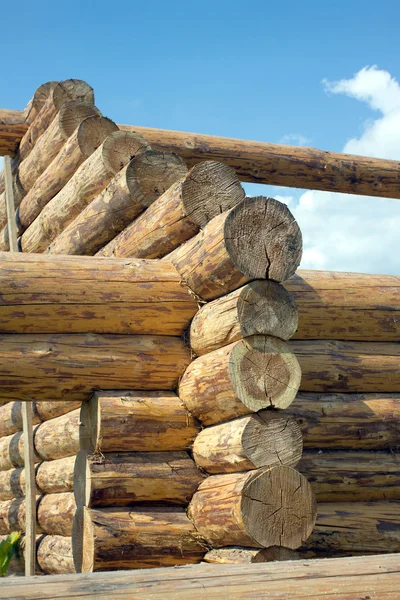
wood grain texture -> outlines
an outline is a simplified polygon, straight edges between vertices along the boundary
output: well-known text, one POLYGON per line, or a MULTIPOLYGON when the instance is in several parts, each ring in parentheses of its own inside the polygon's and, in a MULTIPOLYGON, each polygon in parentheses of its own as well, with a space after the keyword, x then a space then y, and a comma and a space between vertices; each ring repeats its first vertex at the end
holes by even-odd
POLYGON ((285 414, 291 415, 296 419, 302 430, 305 448, 316 448, 366 450, 383 449, 399 447, 400 433, 400 394, 333 394, 299 393, 290 407, 286 410, 285 414))
POLYGON ((79 408, 61 416, 51 419, 42 423, 36 427, 34 441, 35 448, 37 455, 41 457, 41 460, 52 460, 75 455, 79 450, 79 421, 80 409, 79 408))
MULTIPOLYGON (((78 401, 52 402, 41 401, 37 402, 33 402, 33 424, 37 424, 43 421, 60 416, 80 407, 81 403, 78 401)), ((22 405, 21 401, 12 401, 0 406, 0 438, 22 431, 22 418, 21 409, 22 405)))
POLYGON ((319 392, 375 392, 379 393, 388 392, 400 392, 400 345, 396 343, 370 342, 344 342, 338 341, 292 340, 288 342, 290 350, 294 353, 300 364, 302 375, 300 391, 319 392))
POLYGON ((400 581, 398 554, 388 554, 347 558, 319 559, 246 565, 189 565, 176 569, 166 568, 136 571, 127 573, 123 571, 42 578, 39 583, 37 579, 28 578, 18 579, 9 578, 3 581, 0 597, 5 598, 45 600, 68 600, 85 597, 90 600, 107 598, 145 600, 187 600, 190 596, 203 600, 216 600, 224 596, 237 600, 295 600, 359 600, 368 598, 372 600, 397 600, 400 581))
POLYGON ((199 357, 190 364, 179 383, 179 395, 191 413, 205 425, 214 424, 266 408, 287 408, 294 399, 300 385, 301 373, 297 360, 284 342, 275 338, 260 335, 249 337, 199 357))
POLYGON ((128 259, 108 260, 98 258, 0 253, 0 283, 2 291, 0 302, 0 332, 7 333, 107 333, 128 334, 183 335, 197 309, 197 303, 182 284, 180 276, 173 265, 166 262, 128 259))
POLYGON ((188 509, 188 514, 198 532, 212 547, 239 546, 258 548, 273 546, 282 546, 294 550, 302 545, 312 532, 316 516, 316 505, 311 488, 305 477, 290 467, 281 466, 270 468, 262 468, 250 472, 209 476, 203 481, 194 495, 188 509))
MULTIPOLYGON (((0 471, 12 469, 16 467, 22 467, 24 464, 24 439, 23 432, 20 431, 14 434, 0 438, 0 471)), ((35 462, 40 462, 41 460, 39 456, 36 453, 34 457, 35 462)))
POLYGON ((89 572, 103 570, 146 568, 161 566, 173 566, 200 562, 205 552, 204 546, 193 525, 182 508, 173 507, 119 508, 90 509, 83 507, 78 509, 75 517, 72 538, 75 567, 77 571, 89 572))
POLYGON ((298 225, 287 206, 273 199, 260 196, 253 198, 248 198, 229 211, 215 217, 207 224, 201 232, 166 256, 166 260, 173 262, 189 287, 203 300, 211 300, 226 294, 242 286, 253 279, 272 279, 276 281, 283 281, 293 275, 300 262, 302 253, 302 237, 298 225))
POLYGON ((166 391, 152 392, 129 391, 117 392, 98 392, 86 403, 82 405, 80 420, 81 424, 79 433, 81 448, 95 454, 111 452, 149 452, 183 450, 190 448, 194 438, 200 429, 200 425, 186 409, 181 401, 175 393, 166 391))
POLYGON ((301 429, 292 417, 288 417, 283 413, 268 411, 260 411, 259 413, 234 419, 226 423, 204 428, 195 439, 193 447, 193 456, 197 464, 208 473, 224 473, 246 471, 260 467, 284 465, 295 467, 302 455, 303 447, 301 429))
POLYGON ((2 334, 0 338, 0 385, 3 398, 13 398, 17 395, 23 401, 38 397, 51 400, 84 401, 88 399, 93 391, 100 389, 136 389, 140 390, 173 389, 190 361, 188 351, 181 339, 168 336, 146 336, 79 334, 2 334))
POLYGON ((72 551, 72 538, 59 535, 44 535, 39 542, 37 550, 37 561, 43 573, 51 575, 68 574, 75 573, 72 551))
POLYGON ((259 549, 238 547, 211 549, 204 557, 204 562, 214 564, 246 564, 261 563, 277 561, 282 561, 297 560, 299 557, 296 552, 282 547, 276 546, 264 549, 259 549))
POLYGON ((25 523, 25 576, 35 575, 36 555, 36 491, 35 469, 34 465, 35 461, 35 455, 33 437, 33 415, 32 402, 25 402, 22 407, 22 415, 24 446, 24 460, 25 482, 25 504, 26 508, 25 523))
POLYGON ((214 217, 236 205, 244 199, 245 193, 234 172, 224 164, 212 161, 205 161, 192 168, 189 172, 173 185, 142 215, 110 242, 98 254, 102 256, 134 256, 144 258, 159 258, 164 256, 192 237, 214 217))
POLYGON ((46 494, 42 496, 38 504, 37 513, 37 519, 40 529, 44 532, 53 535, 71 536, 73 520, 75 515, 76 505, 73 492, 62 492, 64 493, 46 494))
POLYGON ((188 504, 190 500, 204 476, 186 452, 129 452, 107 453, 96 456, 90 455, 84 451, 80 451, 76 460, 74 489, 77 506, 82 505, 90 507, 108 507, 127 506, 142 502, 159 502, 180 505, 188 504))
POLYGON ((0 109, 0 156, 12 156, 16 153, 18 145, 27 130, 27 125, 23 111, 0 109))
POLYGON ((50 245, 46 251, 53 254, 93 255, 114 238, 173 184, 186 174, 187 169, 181 158, 172 153, 166 153, 144 148, 116 175, 100 194, 96 196, 50 245))
POLYGON ((192 348, 197 355, 202 355, 243 338, 254 335, 261 334, 272 336, 286 341, 295 334, 298 324, 298 311, 293 298, 281 284, 271 280, 256 280, 230 293, 204 305, 193 318, 190 328, 190 343, 192 348))
POLYGON ((299 315, 298 331, 294 335, 294 339, 329 339, 363 341, 398 341, 400 336, 400 277, 393 275, 377 275, 323 271, 299 270, 293 277, 284 283, 285 288, 291 293, 298 307, 299 315))

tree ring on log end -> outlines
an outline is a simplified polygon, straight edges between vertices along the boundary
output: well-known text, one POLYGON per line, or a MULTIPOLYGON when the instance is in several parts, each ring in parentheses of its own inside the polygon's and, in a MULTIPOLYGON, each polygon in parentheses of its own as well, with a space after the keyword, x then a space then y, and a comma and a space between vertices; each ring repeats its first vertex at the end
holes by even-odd
POLYGON ((105 138, 117 130, 117 125, 111 120, 105 117, 97 116, 93 116, 85 119, 79 126, 77 133, 79 147, 84 156, 88 157, 104 142, 105 138))
POLYGON ((301 379, 301 370, 297 359, 284 342, 276 338, 260 335, 258 336, 251 336, 236 343, 232 349, 229 358, 229 373, 233 388, 237 396, 246 407, 255 412, 263 408, 287 408, 295 398, 299 388, 301 379))
POLYGON ((100 112, 94 105, 80 102, 75 100, 65 103, 61 108, 59 114, 59 125, 62 133, 65 138, 69 138, 78 126, 85 118, 93 116, 101 116, 100 112))
POLYGON ((94 104, 94 92, 92 87, 83 80, 75 79, 71 79, 60 82, 58 85, 56 85, 52 91, 52 100, 57 110, 59 110, 63 104, 70 100, 77 100, 89 104, 94 104))
POLYGON ((131 159, 135 157, 140 150, 145 148, 150 150, 150 146, 148 143, 141 135, 130 132, 119 131, 115 131, 105 139, 102 148, 102 156, 105 167, 111 173, 116 174, 129 163, 131 159))
POLYGON ((205 161, 195 165, 190 171, 182 185, 182 201, 186 214, 191 220, 195 224, 202 228, 214 217, 235 206, 245 198, 245 193, 235 172, 228 166, 222 163, 214 161, 205 161))
POLYGON ((224 233, 226 248, 232 262, 243 274, 252 279, 272 279, 279 282, 284 281, 293 275, 300 263, 302 254, 302 237, 300 229, 294 217, 286 205, 274 199, 261 196, 248 198, 238 206, 232 209, 225 220, 224 233))

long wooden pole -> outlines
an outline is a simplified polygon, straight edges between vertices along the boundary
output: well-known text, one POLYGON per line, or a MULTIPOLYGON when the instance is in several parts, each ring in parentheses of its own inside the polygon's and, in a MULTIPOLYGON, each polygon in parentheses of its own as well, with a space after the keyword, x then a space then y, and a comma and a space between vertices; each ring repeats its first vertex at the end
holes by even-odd
MULTIPOLYGON (((36 551, 36 492, 34 458, 33 435, 33 418, 32 401, 22 402, 22 408, 21 406, 23 429, 24 443, 25 485, 26 507, 25 562, 25 576, 35 575, 36 551)), ((16 223, 15 218, 15 209, 12 180, 11 165, 10 157, 6 156, 4 160, 6 200, 10 250, 12 252, 18 252, 16 223)))

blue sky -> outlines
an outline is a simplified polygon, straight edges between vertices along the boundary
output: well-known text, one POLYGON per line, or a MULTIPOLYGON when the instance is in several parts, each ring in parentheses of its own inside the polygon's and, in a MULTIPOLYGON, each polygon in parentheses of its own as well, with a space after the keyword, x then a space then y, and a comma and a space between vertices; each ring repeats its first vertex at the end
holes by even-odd
MULTIPOLYGON (((151 0, 144 2, 51 2, 39 0, 35 3, 22 0, 16 4, 7 3, 2 8, 3 25, 2 30, 3 59, 0 74, 0 104, 5 108, 23 108, 39 84, 52 79, 83 78, 94 87, 97 105, 103 113, 118 122, 191 131, 274 142, 301 143, 324 149, 342 151, 354 139, 356 152, 364 154, 366 132, 378 121, 387 116, 386 104, 370 101, 376 95, 394 98, 389 111, 400 109, 400 91, 392 83, 400 80, 400 58, 398 36, 400 3, 389 0, 382 2, 339 1, 334 3, 310 1, 280 3, 249 0, 245 3, 236 1, 166 2, 151 0), (331 85, 336 81, 354 82, 349 84, 331 85), (377 64, 376 70, 361 70, 377 64)), ((400 221, 400 201, 366 202, 357 198, 324 196, 316 193, 306 196, 299 191, 275 188, 264 191, 282 197, 297 216, 305 234, 306 248, 304 267, 385 272, 400 272, 400 259, 394 256, 393 235, 384 235, 389 224, 400 221), (342 227, 343 216, 348 216, 348 206, 352 207, 352 222, 326 245, 325 231, 332 217, 334 227, 342 227), (367 251, 373 241, 381 243, 380 253, 371 260, 367 251), (359 231, 358 210, 361 220, 366 209, 374 214, 359 231), (313 227, 309 227, 310 214, 305 214, 304 201, 312 213, 313 227), (345 238, 350 234, 357 240, 346 248, 345 238), (329 206, 338 203, 336 214, 329 211, 329 206), (376 230, 376 221, 382 217, 383 221, 376 230)), ((367 152, 400 159, 400 142, 385 146, 385 135, 381 132, 378 144, 370 143, 367 152)))

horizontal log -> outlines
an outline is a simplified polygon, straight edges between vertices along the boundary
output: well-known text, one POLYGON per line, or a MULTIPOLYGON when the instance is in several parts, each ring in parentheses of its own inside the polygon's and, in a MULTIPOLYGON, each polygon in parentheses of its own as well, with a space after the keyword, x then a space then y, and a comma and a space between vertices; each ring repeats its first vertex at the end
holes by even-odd
POLYGON ((400 165, 397 161, 324 151, 308 147, 284 145, 191 133, 127 125, 119 125, 120 129, 139 133, 145 137, 153 147, 160 150, 178 152, 190 166, 202 160, 220 160, 235 170, 242 181, 272 185, 347 193, 352 194, 393 198, 400 198, 399 185, 399 177, 400 165))
MULTIPOLYGON (((0 438, 22 431, 23 427, 22 422, 22 415, 21 411, 22 405, 21 401, 10 401, 0 406, 0 438)), ((33 414, 32 419, 34 425, 46 420, 51 419, 71 411, 81 406, 81 402, 52 402, 40 401, 38 402, 33 402, 33 414)))
POLYGON ((34 410, 41 422, 49 420, 73 411, 75 409, 81 407, 81 402, 77 401, 65 401, 61 403, 57 401, 38 401, 34 403, 34 410))
POLYGON ((294 335, 294 339, 330 339, 364 341, 398 341, 400 336, 400 277, 393 275, 377 275, 323 271, 313 271, 299 270, 295 275, 283 284, 293 297, 298 307, 299 315, 298 331, 294 335))
POLYGON ((5 156, 9 155, 12 156, 16 153, 18 145, 27 129, 27 125, 23 111, 0 109, 0 156, 5 156))
POLYGON ((140 390, 173 389, 190 361, 188 351, 181 339, 168 336, 148 336, 79 334, 2 334, 0 338, 0 385, 2 398, 12 398, 18 395, 21 400, 31 400, 36 397, 52 400, 85 401, 96 389, 118 389, 127 388, 140 390))
POLYGON ((400 551, 400 502, 335 502, 331 503, 319 503, 317 521, 313 532, 305 545, 301 548, 301 552, 305 551, 309 554, 331 556, 337 553, 350 555, 354 553, 387 553, 400 551))
POLYGON ((46 421, 38 426, 34 432, 34 447, 36 452, 42 461, 51 461, 55 459, 76 455, 79 450, 79 432, 80 408, 60 416, 46 421))
POLYGON ((399 343, 322 341, 308 340, 304 341, 296 340, 288 342, 289 348, 296 356, 300 364, 302 375, 300 390, 309 392, 400 392, 400 347, 399 343))
POLYGON ((303 448, 301 431, 295 420, 284 413, 278 413, 270 411, 260 411, 259 413, 234 419, 226 423, 204 428, 195 439, 193 447, 193 456, 197 464, 208 473, 224 473, 246 471, 260 467, 284 465, 294 467, 300 460, 303 448))
POLYGON ((139 502, 164 502, 181 505, 187 505, 204 476, 186 452, 131 452, 107 453, 96 456, 90 455, 82 450, 78 455, 75 466, 75 475, 74 490, 77 506, 82 505, 90 507, 127 506, 139 502))
POLYGON ((172 392, 150 392, 128 391, 126 392, 98 392, 86 403, 82 405, 80 420, 81 424, 79 433, 81 448, 96 455, 111 452, 150 452, 178 450, 184 450, 190 448, 194 439, 200 428, 199 424, 185 408, 181 400, 172 392))
POLYGON ((190 343, 192 348, 197 355, 202 355, 243 338, 259 334, 269 335, 286 341, 295 334, 298 324, 298 317, 296 304, 290 293, 279 283, 269 280, 257 280, 247 284, 243 287, 204 305, 197 313, 191 322, 190 331, 190 343))
POLYGON ((111 598, 118 600, 133 597, 137 600, 149 600, 149 596, 166 600, 186 600, 193 597, 203 600, 215 600, 224 596, 234 600, 246 600, 250 598, 285 600, 307 600, 312 597, 333 600, 355 600, 378 597, 394 600, 398 592, 400 581, 398 554, 328 559, 319 559, 252 565, 189 565, 175 569, 168 568, 129 572, 124 571, 86 574, 61 575, 56 578, 43 577, 39 587, 36 579, 24 577, 18 580, 7 579, 1 583, 6 597, 12 597, 16 600, 26 600, 32 593, 32 587, 40 588, 40 600, 70 600, 84 597, 88 600, 99 600, 111 598))
POLYGON ((258 335, 249 337, 204 355, 194 360, 186 370, 179 384, 179 395, 191 413, 205 425, 214 424, 266 408, 287 408, 294 399, 300 385, 301 373, 296 357, 290 352, 286 343, 276 338, 258 335))
POLYGON ((40 568, 44 573, 51 575, 68 574, 75 573, 72 551, 72 538, 59 535, 44 535, 40 540, 37 549, 37 561, 40 568))
MULTIPOLYGON (((70 457, 42 462, 36 465, 35 474, 37 490, 37 494, 46 494, 73 491, 75 455, 70 457)), ((0 471, 0 501, 12 499, 25 496, 25 469, 21 467, 14 469, 10 469, 6 471, 0 471)))
MULTIPOLYGON (((14 434, 0 438, 0 471, 12 469, 16 467, 20 467, 24 465, 24 436, 21 431, 14 434)), ((42 461, 35 451, 34 458, 35 463, 42 461)))
POLYGON ((103 143, 83 162, 65 185, 45 206, 35 220, 22 235, 20 242, 22 252, 43 252, 49 245, 107 185, 119 170, 126 166, 139 150, 149 145, 141 136, 115 131, 104 139, 103 143))
POLYGON ((317 502, 350 502, 396 500, 400 498, 400 456, 392 452, 354 451, 320 451, 315 450, 305 452, 299 463, 296 467, 309 481, 316 497, 317 502))
POLYGON ((102 249, 98 254, 102 256, 115 256, 119 257, 132 256, 143 258, 159 258, 164 256, 198 233, 213 217, 235 206, 244 199, 245 193, 234 172, 224 164, 213 161, 205 161, 192 168, 190 172, 173 185, 142 215, 102 249))
POLYGON ((400 447, 400 394, 333 394, 299 393, 294 401, 285 413, 294 417, 302 429, 304 446, 308 448, 317 448, 369 450, 400 447))
POLYGON ((144 148, 117 174, 100 194, 93 199, 50 245, 46 252, 55 254, 93 255, 116 236, 173 184, 186 174, 187 169, 181 158, 172 153, 166 153, 144 148))
POLYGON ((294 551, 281 547, 276 546, 264 549, 259 549, 238 547, 213 549, 208 552, 204 557, 204 562, 214 564, 243 564, 262 563, 276 561, 286 561, 299 559, 298 554, 294 551))
MULTIPOLYGON (((24 532, 25 530, 26 507, 25 498, 15 498, 10 500, 0 501, 0 535, 7 535, 14 531, 24 532)), ((42 533, 41 527, 36 522, 36 533, 42 533)), ((37 495, 36 500, 36 507, 38 507, 41 497, 37 495)))
POLYGON ((73 530, 72 539, 75 567, 78 572, 90 572, 100 570, 147 568, 161 566, 172 566, 200 562, 205 552, 204 546, 183 508, 170 507, 122 508, 91 509, 83 507, 77 510, 73 530))
POLYGON ((23 111, 27 125, 28 126, 34 121, 37 116, 47 100, 52 90, 57 86, 59 82, 54 81, 50 81, 43 84, 38 87, 33 96, 23 111))
POLYGON ((19 468, 0 471, 0 501, 9 500, 22 497, 25 495, 25 471, 23 467, 19 468))
POLYGON ((198 532, 212 547, 239 546, 258 548, 273 546, 281 546, 294 550, 302 545, 312 532, 316 517, 316 505, 311 488, 305 477, 290 467, 281 466, 270 468, 262 468, 250 472, 209 476, 203 481, 194 495, 188 509, 188 514, 198 532))
POLYGON ((76 510, 76 505, 73 492, 63 492, 65 493, 46 494, 42 496, 38 504, 37 513, 37 521, 41 530, 46 533, 53 535, 72 536, 72 525, 76 510))
POLYGON ((300 262, 302 253, 302 236, 297 223, 286 205, 270 198, 260 197, 248 198, 229 211, 215 217, 207 224, 201 232, 166 256, 166 260, 173 262, 185 282, 195 294, 204 300, 211 300, 233 291, 253 279, 272 279, 281 282, 293 275, 300 262))
POLYGON ((166 262, 125 259, 106 260, 101 258, 81 257, 67 257, 44 255, 27 255, 20 253, 0 253, 0 282, 2 293, 0 300, 0 332, 9 333, 102 333, 172 335, 177 336, 183 334, 197 310, 197 303, 182 284, 180 276, 173 265, 166 262))

